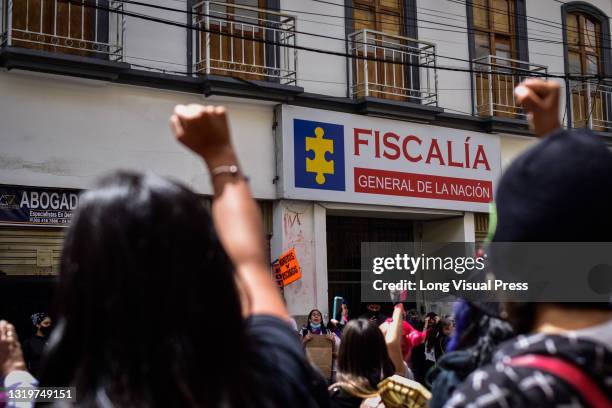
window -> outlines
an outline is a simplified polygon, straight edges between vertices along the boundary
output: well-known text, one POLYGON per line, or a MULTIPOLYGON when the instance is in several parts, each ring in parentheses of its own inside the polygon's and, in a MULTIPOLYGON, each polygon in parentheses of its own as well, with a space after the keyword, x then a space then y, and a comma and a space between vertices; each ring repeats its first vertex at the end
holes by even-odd
POLYGON ((354 0, 350 9, 351 14, 350 23, 352 32, 349 36, 349 46, 351 54, 360 57, 376 58, 377 62, 356 58, 351 61, 351 93, 353 97, 371 97, 414 102, 425 104, 437 104, 437 96, 432 71, 435 66, 435 46, 416 40, 416 6, 413 1, 395 0, 354 0), (415 24, 406 25, 408 15, 415 24), (417 65, 432 67, 420 71, 417 65), (427 76, 424 80, 420 79, 421 71, 427 76))
MULTIPOLYGON (((606 71, 604 61, 606 61, 603 44, 605 38, 610 38, 603 34, 604 26, 597 10, 590 11, 583 6, 579 8, 571 8, 565 12, 566 64, 566 69, 569 74, 578 75, 604 75, 606 71)), ((573 80, 568 82, 572 127, 589 127, 597 131, 604 131, 612 128, 612 85, 603 81, 595 80, 573 80)))
POLYGON ((106 0, 89 0, 87 4, 65 0, 13 0, 8 7, 12 5, 12 9, 7 11, 11 17, 11 29, 8 35, 12 46, 44 51, 91 57, 97 57, 118 59, 122 51, 122 33, 117 32, 117 36, 109 42, 110 13, 117 21, 113 22, 115 28, 121 30, 122 24, 118 21, 124 18, 115 13, 95 8, 94 5, 115 10, 124 6, 118 2, 106 0))
POLYGON ((200 1, 195 7, 196 25, 204 29, 197 34, 195 72, 202 74, 222 75, 251 80, 275 80, 284 83, 295 83, 295 55, 292 48, 282 45, 295 46, 295 17, 266 9, 266 0, 229 0, 222 2, 200 1))
POLYGON ((474 69, 480 71, 474 77, 475 85, 476 113, 482 116, 493 116, 516 117, 520 111, 514 101, 513 90, 518 80, 512 68, 516 68, 519 57, 519 44, 517 40, 517 2, 513 0, 472 0, 468 14, 471 18, 471 29, 473 40, 473 46, 472 57, 474 69))

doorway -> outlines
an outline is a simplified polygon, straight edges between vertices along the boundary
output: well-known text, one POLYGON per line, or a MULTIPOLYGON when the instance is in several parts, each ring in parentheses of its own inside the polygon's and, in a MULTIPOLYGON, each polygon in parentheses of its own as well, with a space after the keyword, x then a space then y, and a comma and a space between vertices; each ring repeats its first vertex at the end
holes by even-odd
MULTIPOLYGON (((412 220, 377 218, 338 216, 328 216, 326 220, 327 248, 328 292, 328 302, 330 313, 333 309, 333 300, 336 295, 345 298, 349 311, 349 318, 356 318, 365 312, 366 305, 361 303, 360 281, 361 267, 361 242, 412 242, 414 237, 414 224, 412 220)), ((389 315, 393 305, 383 305, 383 313, 389 315)), ((416 307, 416 302, 405 305, 409 308, 416 307)))

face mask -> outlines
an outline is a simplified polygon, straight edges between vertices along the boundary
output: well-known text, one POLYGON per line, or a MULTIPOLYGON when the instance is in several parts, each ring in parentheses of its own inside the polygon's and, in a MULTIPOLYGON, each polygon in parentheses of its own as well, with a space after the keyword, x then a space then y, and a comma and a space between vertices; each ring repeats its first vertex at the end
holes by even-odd
POLYGON ((52 329, 52 327, 50 326, 41 326, 40 330, 41 332, 44 336, 48 336, 50 333, 52 329))
POLYGON ((312 329, 320 329, 321 325, 320 323, 318 324, 312 323, 311 321, 310 325, 312 329))

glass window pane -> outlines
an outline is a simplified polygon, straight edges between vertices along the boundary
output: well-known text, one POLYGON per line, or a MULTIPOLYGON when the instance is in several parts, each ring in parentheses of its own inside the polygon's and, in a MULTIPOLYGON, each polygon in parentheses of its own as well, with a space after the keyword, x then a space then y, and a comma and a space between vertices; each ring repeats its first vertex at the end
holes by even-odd
POLYGON ((399 0, 380 0, 380 6, 387 8, 389 8, 395 10, 401 10, 401 5, 399 0))
POLYGON ((489 55, 490 53, 490 44, 489 35, 485 34, 476 34, 474 38, 475 38, 475 44, 476 58, 489 55))
POLYGON ((578 21, 578 16, 573 14, 568 14, 566 20, 566 29, 567 33, 568 45, 578 47, 580 43, 580 38, 578 30, 579 30, 578 21))
POLYGON ((507 0, 493 0, 492 4, 493 22, 495 31, 507 32, 509 33, 511 29, 511 17, 510 2, 507 0))
POLYGON ((473 4, 474 26, 481 28, 489 28, 488 17, 488 9, 487 0, 474 0, 473 4))
POLYGON ((403 34, 401 30, 402 26, 399 16, 394 16, 386 14, 381 14, 379 18, 381 23, 381 31, 388 34, 395 35, 400 35, 403 34))
MULTIPOLYGON (((512 58, 511 46, 510 39, 504 38, 496 37, 495 46, 495 55, 500 58, 508 59, 512 58)), ((508 63, 502 60, 497 60, 497 64, 506 64, 508 63)))
POLYGON ((569 72, 573 74, 581 74, 582 72, 581 61, 580 53, 570 52, 568 54, 569 72))
POLYGON ((369 10, 357 9, 356 7, 354 10, 354 24, 356 31, 366 28, 367 29, 375 29, 376 27, 374 17, 374 13, 369 10))
POLYGON ((586 60, 587 70, 586 74, 598 74, 599 72, 599 58, 595 55, 587 55, 586 60))
POLYGON ((589 19, 585 19, 584 33, 584 37, 585 47, 587 51, 593 52, 597 52, 597 37, 598 25, 593 21, 589 19))

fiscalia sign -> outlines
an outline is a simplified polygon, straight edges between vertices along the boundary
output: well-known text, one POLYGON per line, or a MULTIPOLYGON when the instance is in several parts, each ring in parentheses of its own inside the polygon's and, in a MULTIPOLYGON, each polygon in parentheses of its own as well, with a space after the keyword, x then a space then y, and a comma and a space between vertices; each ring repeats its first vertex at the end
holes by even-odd
POLYGON ((454 129, 304 108, 282 106, 283 137, 279 141, 283 149, 281 195, 286 198, 448 209, 475 211, 487 211, 489 202, 493 199, 494 182, 500 173, 500 152, 498 136, 454 129))

